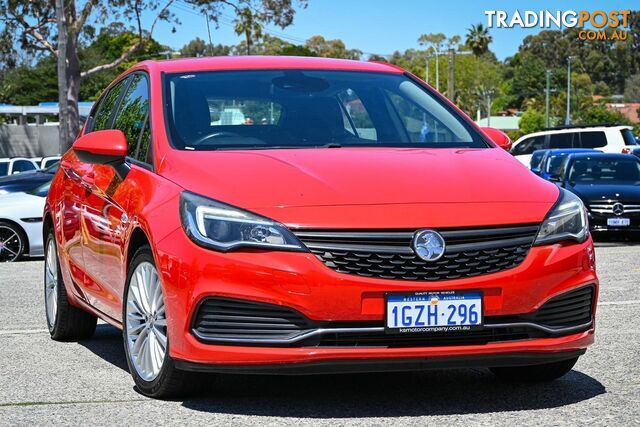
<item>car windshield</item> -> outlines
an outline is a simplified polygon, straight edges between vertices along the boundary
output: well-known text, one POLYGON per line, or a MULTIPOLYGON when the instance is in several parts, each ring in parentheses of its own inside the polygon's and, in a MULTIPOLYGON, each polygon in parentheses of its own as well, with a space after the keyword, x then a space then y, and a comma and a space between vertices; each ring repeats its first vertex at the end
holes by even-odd
POLYGON ((624 158, 616 159, 608 158, 604 159, 590 158, 575 159, 571 166, 569 173, 569 180, 575 182, 596 184, 619 183, 629 183, 640 184, 640 162, 632 158, 624 158))
POLYGON ((479 134, 458 113, 404 75, 345 71, 297 70, 256 70, 258 71, 204 72, 166 75, 165 82, 166 115, 172 143, 176 148, 190 150, 296 148, 355 146, 480 148, 488 146, 479 134))
POLYGON ((43 168, 43 172, 51 174, 55 174, 57 171, 59 167, 60 162, 61 161, 57 160, 55 162, 44 169, 43 168))
POLYGON ((31 194, 40 197, 46 197, 49 191, 51 183, 51 181, 50 181, 43 184, 28 192, 28 194, 31 194))
POLYGON ((9 164, 8 162, 0 162, 0 176, 5 176, 8 174, 8 170, 9 164))
POLYGON ((545 151, 534 151, 531 158, 530 163, 530 168, 533 169, 539 168, 545 154, 545 151))
POLYGON ((550 155, 547 159, 545 172, 550 175, 557 175, 561 172, 563 161, 567 154, 556 154, 554 155, 550 155))

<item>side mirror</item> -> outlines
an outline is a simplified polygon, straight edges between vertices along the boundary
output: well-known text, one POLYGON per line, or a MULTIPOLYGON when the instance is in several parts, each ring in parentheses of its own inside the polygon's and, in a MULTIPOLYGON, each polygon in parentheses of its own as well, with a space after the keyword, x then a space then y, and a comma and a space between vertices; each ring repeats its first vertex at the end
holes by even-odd
POLYGON ((80 161, 91 164, 109 165, 115 169, 116 173, 121 179, 125 178, 130 169, 125 161, 128 151, 128 145, 124 133, 119 130, 102 130, 89 133, 82 136, 75 141, 72 148, 80 161))
POLYGON ((512 142, 510 138, 502 131, 496 128, 488 127, 482 127, 481 129, 488 138, 494 143, 498 146, 506 150, 507 151, 511 150, 512 146, 512 142))

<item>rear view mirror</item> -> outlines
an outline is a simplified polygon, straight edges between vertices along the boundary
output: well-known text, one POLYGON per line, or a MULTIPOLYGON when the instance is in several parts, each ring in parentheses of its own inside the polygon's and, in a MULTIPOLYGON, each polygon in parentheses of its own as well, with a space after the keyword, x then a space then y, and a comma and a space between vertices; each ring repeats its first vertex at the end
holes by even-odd
POLYGON ((484 133, 493 143, 509 152, 512 146, 512 142, 508 135, 502 131, 496 128, 488 127, 483 127, 481 128, 484 133))
POLYGON ((113 167, 120 178, 124 179, 129 170, 128 165, 124 162, 128 152, 128 145, 124 133, 119 130, 102 130, 89 133, 82 136, 74 142, 73 149, 79 160, 85 163, 108 165, 113 167))

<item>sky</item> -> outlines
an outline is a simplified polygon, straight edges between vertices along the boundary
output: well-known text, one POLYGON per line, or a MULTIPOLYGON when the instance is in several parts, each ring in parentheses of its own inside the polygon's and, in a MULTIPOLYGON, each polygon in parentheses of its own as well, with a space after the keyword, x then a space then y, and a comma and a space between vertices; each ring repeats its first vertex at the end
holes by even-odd
MULTIPOLYGON (((464 38, 467 29, 473 24, 488 24, 484 10, 504 10, 511 14, 516 9, 522 12, 526 10, 612 10, 639 9, 637 1, 613 1, 597 0, 585 1, 547 0, 529 1, 513 0, 509 1, 437 0, 309 0, 307 9, 298 9, 293 25, 286 28, 267 28, 268 32, 296 44, 301 44, 309 37, 319 34, 328 39, 338 38, 343 40, 348 48, 357 48, 368 54, 373 53, 386 55, 396 51, 419 47, 417 40, 420 34, 441 32, 449 36, 458 34, 464 38)), ((183 24, 176 26, 176 33, 171 33, 172 26, 163 23, 158 25, 153 36, 161 43, 177 49, 196 37, 207 40, 206 19, 180 0, 171 8, 183 24)), ((540 29, 494 28, 489 31, 493 39, 490 48, 501 60, 514 54, 525 35, 537 33, 540 29)), ((211 26, 212 43, 237 44, 241 39, 233 32, 232 14, 227 11, 218 28, 211 26)))

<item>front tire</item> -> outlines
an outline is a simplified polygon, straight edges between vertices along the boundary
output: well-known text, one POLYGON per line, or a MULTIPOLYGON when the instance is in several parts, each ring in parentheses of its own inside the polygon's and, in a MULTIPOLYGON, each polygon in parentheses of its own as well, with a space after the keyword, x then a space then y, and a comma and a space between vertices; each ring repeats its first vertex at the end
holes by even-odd
POLYGON ((501 380, 517 382, 542 382, 551 381, 559 378, 570 372, 578 360, 578 356, 571 359, 550 363, 538 365, 510 367, 498 367, 490 368, 490 371, 501 380))
POLYGON ((194 373, 177 370, 169 354, 169 340, 162 287, 150 247, 145 245, 135 252, 128 271, 123 304, 123 337, 126 356, 130 372, 139 391, 150 397, 159 398, 166 398, 183 396, 197 390, 200 383, 194 373))
POLYGON ((89 338, 93 335, 96 327, 97 318, 91 314, 70 304, 60 269, 55 238, 52 230, 47 234, 45 255, 44 278, 45 310, 48 328, 52 339, 59 341, 76 341, 89 338))

